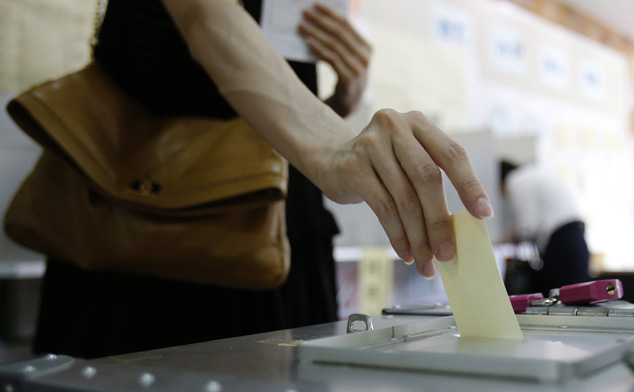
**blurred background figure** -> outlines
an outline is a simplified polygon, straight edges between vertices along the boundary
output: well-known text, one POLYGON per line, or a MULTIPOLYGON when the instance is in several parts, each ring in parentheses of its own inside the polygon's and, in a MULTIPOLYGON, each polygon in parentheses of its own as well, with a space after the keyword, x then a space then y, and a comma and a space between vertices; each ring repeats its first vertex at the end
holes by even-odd
POLYGON ((542 268, 534 272, 531 277, 530 291, 548 295, 549 290, 565 285, 583 282, 590 280, 588 273, 589 253, 585 238, 585 226, 573 193, 552 172, 533 164, 527 164, 520 166, 508 161, 502 161, 500 169, 502 194, 509 202, 513 224, 513 238, 517 241, 531 241, 536 244, 543 264, 542 268))

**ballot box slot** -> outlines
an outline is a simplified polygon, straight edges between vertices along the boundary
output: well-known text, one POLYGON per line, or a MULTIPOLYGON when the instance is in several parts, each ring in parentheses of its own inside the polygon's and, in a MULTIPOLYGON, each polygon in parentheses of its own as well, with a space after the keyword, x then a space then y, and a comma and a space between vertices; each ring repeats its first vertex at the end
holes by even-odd
POLYGON ((378 330, 374 330, 304 342, 299 345, 299 360, 307 362, 376 367, 399 370, 444 372, 492 377, 501 377, 527 379, 543 382, 563 382, 570 379, 584 377, 593 372, 620 361, 626 351, 634 347, 634 320, 627 318, 569 316, 547 317, 537 315, 517 315, 525 339, 502 339, 460 338, 453 316, 415 322, 378 330))

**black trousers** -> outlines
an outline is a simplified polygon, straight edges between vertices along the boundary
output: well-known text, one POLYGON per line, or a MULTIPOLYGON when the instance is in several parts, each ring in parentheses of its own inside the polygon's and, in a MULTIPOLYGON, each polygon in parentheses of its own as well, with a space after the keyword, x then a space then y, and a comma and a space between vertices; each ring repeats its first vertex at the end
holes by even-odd
POLYGON ((557 288, 566 285, 584 282, 591 280, 588 273, 589 259, 589 253, 585 237, 585 225, 581 222, 572 222, 557 229, 551 236, 545 250, 541 255, 543 262, 543 268, 534 274, 534 283, 535 291, 548 295, 550 289, 557 288))

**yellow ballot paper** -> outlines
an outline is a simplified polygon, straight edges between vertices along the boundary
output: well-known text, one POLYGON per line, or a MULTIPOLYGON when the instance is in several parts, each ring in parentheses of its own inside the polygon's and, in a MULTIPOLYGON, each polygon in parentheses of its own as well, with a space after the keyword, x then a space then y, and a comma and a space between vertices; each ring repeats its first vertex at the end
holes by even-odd
POLYGON ((472 217, 467 210, 452 215, 456 244, 456 257, 448 262, 438 262, 438 267, 455 319, 457 327, 461 337, 473 337, 515 339, 523 338, 517 319, 514 313, 497 266, 493 250, 486 226, 485 221, 472 217))

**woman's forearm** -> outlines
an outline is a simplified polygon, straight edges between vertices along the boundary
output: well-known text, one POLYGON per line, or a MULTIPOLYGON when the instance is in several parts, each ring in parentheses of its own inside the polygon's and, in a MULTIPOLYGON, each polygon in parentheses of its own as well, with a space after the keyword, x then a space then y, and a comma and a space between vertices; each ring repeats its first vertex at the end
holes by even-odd
POLYGON ((221 93, 241 116, 276 149, 314 182, 319 182, 321 168, 317 157, 331 146, 338 145, 353 138, 356 134, 338 115, 322 102, 300 81, 286 61, 277 54, 265 37, 257 24, 241 7, 236 1, 230 0, 201 1, 197 0, 165 0, 166 5, 185 39, 194 58, 200 63, 217 85, 221 93))
POLYGON ((331 109, 311 93, 300 81, 286 62, 273 49, 254 20, 232 0, 163 0, 188 44, 194 58, 204 67, 223 95, 243 118, 274 147, 300 170, 332 200, 341 203, 366 201, 376 214, 397 253, 406 261, 415 261, 419 272, 428 278, 435 275, 434 257, 441 260, 451 260, 455 254, 452 223, 445 197, 440 168, 447 174, 468 210, 476 217, 485 218, 493 214, 486 192, 479 181, 463 148, 436 127, 420 112, 399 113, 393 110, 382 110, 376 113, 368 125, 358 135, 331 109))

